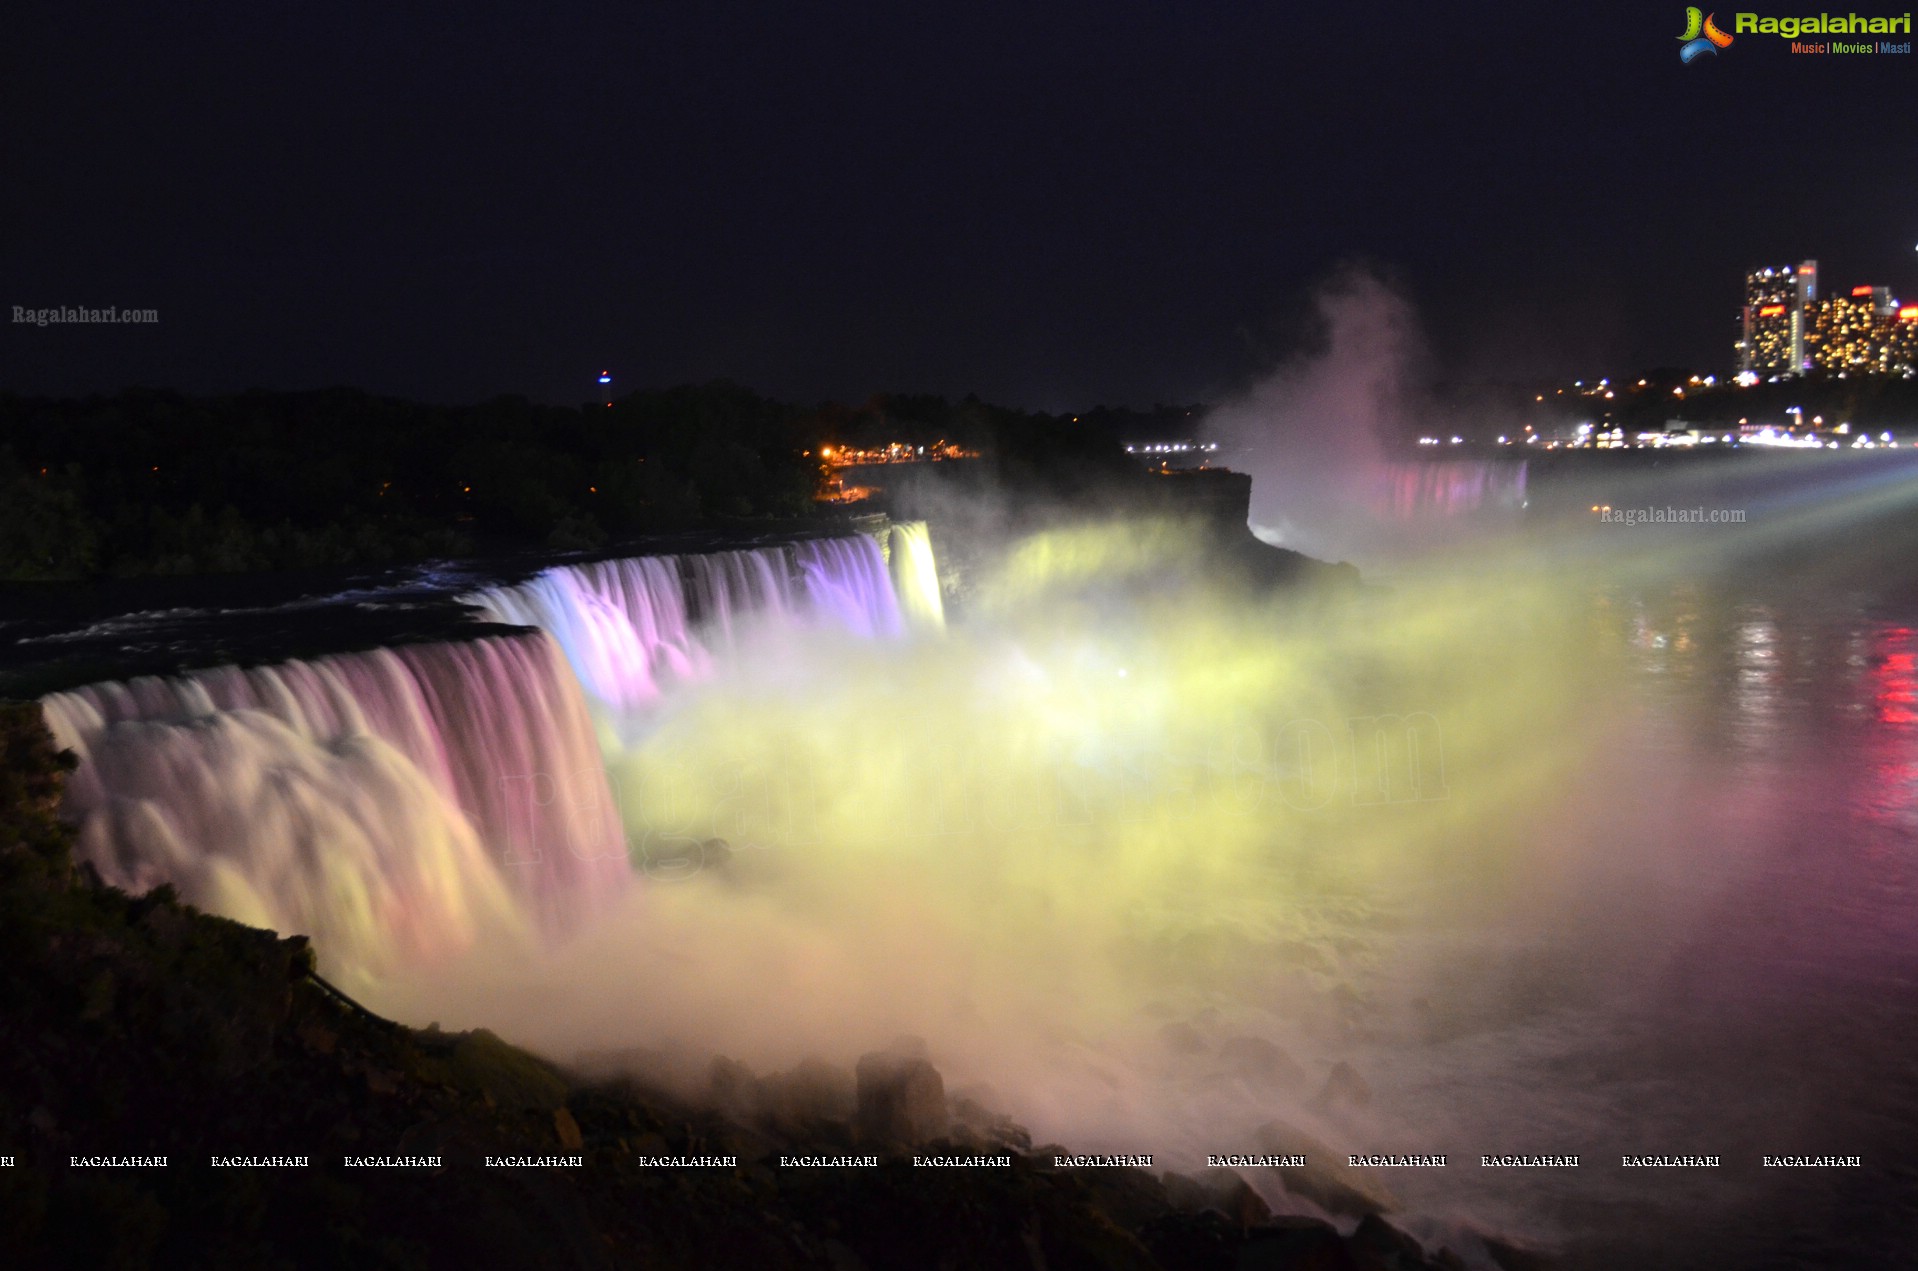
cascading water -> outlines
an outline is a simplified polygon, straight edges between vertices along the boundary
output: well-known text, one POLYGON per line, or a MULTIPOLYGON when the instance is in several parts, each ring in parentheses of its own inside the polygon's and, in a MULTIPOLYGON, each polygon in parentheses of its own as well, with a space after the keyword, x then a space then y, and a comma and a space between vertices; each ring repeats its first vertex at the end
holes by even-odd
POLYGON ((901 635, 903 588, 896 592, 876 543, 864 537, 807 541, 792 548, 809 608, 815 619, 868 639, 901 635))
POLYGON ((703 637, 710 646, 719 649, 731 649, 740 633, 739 626, 749 618, 772 626, 791 621, 800 607, 784 547, 698 554, 683 559, 689 582, 689 593, 703 637))
POLYGON ((1383 464, 1376 497, 1377 511, 1400 521, 1463 516, 1481 512, 1517 509, 1525 499, 1528 467, 1526 461, 1464 460, 1406 460, 1383 464))
POLYGON ((487 620, 541 632, 376 650, 254 668, 221 667, 181 676, 96 684, 44 699, 55 737, 83 761, 67 792, 66 813, 80 825, 81 850, 108 881, 137 892, 170 882, 193 904, 268 928, 314 935, 328 968, 352 978, 446 958, 489 933, 560 934, 576 929, 632 879, 619 807, 611 794, 590 704, 614 719, 644 714, 672 685, 696 682, 754 626, 781 633, 821 627, 868 639, 898 636, 905 625, 878 543, 859 536, 698 555, 636 558, 550 568, 526 582, 469 596, 487 620))
POLYGON ((692 677, 705 666, 706 652, 693 640, 677 556, 659 556, 605 561, 547 569, 523 584, 487 589, 468 598, 488 619, 509 625, 537 627, 554 636, 588 694, 598 703, 625 710, 653 701, 672 679, 692 677))
MULTIPOLYGON (((466 598, 487 619, 504 624, 539 627, 554 635, 593 702, 614 713, 632 712, 655 702, 670 685, 702 678, 711 671, 713 655, 733 649, 749 625, 779 630, 818 625, 870 639, 901 634, 903 585, 896 594, 877 542, 862 535, 735 551, 637 558, 552 567, 521 584, 485 589, 466 598)), ((937 603, 937 577, 921 522, 918 529, 933 602, 937 603)), ((928 584, 914 579, 913 612, 924 610, 917 591, 928 584)))
POLYGON ((170 882, 193 904, 274 929, 312 934, 328 966, 366 973, 459 950, 487 930, 572 927, 622 889, 631 874, 610 798, 555 800, 553 782, 604 781, 584 702, 554 642, 542 634, 404 647, 249 669, 224 667, 180 677, 94 685, 44 699, 55 737, 82 759, 66 795, 65 812, 80 825, 80 849, 108 881, 135 891, 170 882))
POLYGON ((899 602, 909 622, 917 627, 937 629, 944 626, 944 613, 938 574, 928 527, 923 521, 895 524, 890 530, 890 565, 899 602))

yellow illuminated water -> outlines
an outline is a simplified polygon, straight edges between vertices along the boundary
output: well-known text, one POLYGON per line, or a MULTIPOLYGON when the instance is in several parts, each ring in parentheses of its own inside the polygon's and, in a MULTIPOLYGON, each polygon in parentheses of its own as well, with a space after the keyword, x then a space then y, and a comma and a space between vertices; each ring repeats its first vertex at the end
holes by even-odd
POLYGON ((543 959, 468 965, 392 992, 447 1023, 464 1013, 562 1055, 637 1046, 733 1056, 764 1072, 816 1054, 844 1064, 903 1033, 921 1036, 954 1089, 982 1082, 1039 1136, 1108 1151, 1242 1151, 1252 1128, 1277 1115, 1328 1138, 1421 1148, 1422 1127, 1366 1109, 1314 1109, 1313 1098, 1334 1063, 1352 1056, 1368 1018, 1400 1017, 1426 987, 1398 932, 1442 930, 1574 902, 1575 880, 1545 826, 1612 725, 1584 649, 1585 611, 1549 575, 1321 596, 1304 589, 1253 594, 1205 582, 1205 541, 1174 525, 1077 529, 1024 542, 945 636, 888 646, 821 636, 750 639, 709 680, 669 695, 607 756, 611 787, 647 885, 619 912, 543 959), (1279 1043, 1303 1074, 1289 1083, 1248 1085, 1207 1058, 1243 1036, 1279 1043), (1167 1042, 1196 1033, 1196 1056, 1167 1042))

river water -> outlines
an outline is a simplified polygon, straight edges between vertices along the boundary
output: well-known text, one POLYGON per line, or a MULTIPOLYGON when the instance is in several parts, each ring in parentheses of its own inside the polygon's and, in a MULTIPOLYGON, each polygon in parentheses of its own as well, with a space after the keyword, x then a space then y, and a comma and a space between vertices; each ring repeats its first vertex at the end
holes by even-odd
MULTIPOLYGON (((1574 1266, 1605 1267, 1918 1267, 1918 570, 1900 518, 1875 505, 1868 514, 1800 525, 1780 544, 1775 524, 1623 526, 1593 520, 1532 538, 1526 572, 1558 578, 1580 706, 1530 736, 1533 746, 1576 748, 1580 758, 1548 799, 1515 802, 1497 824, 1553 861, 1477 912, 1447 891, 1453 921, 1407 894, 1422 921, 1389 936, 1377 1005, 1354 1060, 1378 1092, 1378 1114, 1420 1126, 1418 1149, 1453 1153, 1444 1174, 1394 1176, 1403 1195, 1566 1249, 1574 1266), (1480 1169, 1480 1154, 1579 1153, 1579 1169, 1480 1169), (1857 1167, 1767 1168, 1765 1156, 1850 1156, 1857 1167), (1623 1167, 1623 1156, 1715 1156, 1714 1167, 1623 1167)), ((1488 775, 1463 765, 1446 773, 1452 790, 1488 775)))

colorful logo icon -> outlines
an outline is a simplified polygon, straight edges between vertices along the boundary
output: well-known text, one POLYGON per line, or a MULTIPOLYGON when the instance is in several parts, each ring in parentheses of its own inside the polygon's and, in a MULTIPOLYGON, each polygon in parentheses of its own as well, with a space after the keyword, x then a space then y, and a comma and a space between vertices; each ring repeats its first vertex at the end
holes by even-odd
POLYGON ((1733 37, 1717 28, 1713 20, 1714 15, 1706 15, 1698 7, 1686 7, 1686 30, 1678 37, 1683 43, 1680 50, 1681 61, 1687 65, 1703 54, 1715 54, 1717 48, 1723 48, 1732 43, 1733 37))

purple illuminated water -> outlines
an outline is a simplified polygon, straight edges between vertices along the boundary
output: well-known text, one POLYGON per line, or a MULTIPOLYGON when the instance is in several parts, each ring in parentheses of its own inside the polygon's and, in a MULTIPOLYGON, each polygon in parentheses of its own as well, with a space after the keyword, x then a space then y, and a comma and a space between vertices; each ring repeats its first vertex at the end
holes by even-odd
POLYGON ((862 537, 816 540, 795 545, 793 553, 801 575, 801 587, 813 616, 863 638, 898 637, 904 629, 901 607, 884 559, 873 541, 862 537))
POLYGON ((1381 510, 1401 520, 1456 517, 1496 508, 1515 509, 1525 500, 1528 466, 1522 461, 1449 460, 1445 461, 1402 461, 1383 464, 1379 471, 1377 500, 1381 510))
POLYGON ((276 930, 314 935, 326 966, 349 975, 374 975, 401 965, 442 960, 485 938, 567 934, 626 889, 634 876, 588 701, 617 714, 645 710, 674 684, 699 680, 750 626, 776 633, 826 626, 868 639, 901 635, 901 612, 879 545, 863 536, 686 556, 657 556, 554 567, 517 586, 491 588, 471 598, 489 620, 541 631, 296 660, 248 670, 227 665, 182 676, 93 684, 44 699, 57 739, 81 757, 64 809, 80 826, 80 849, 108 881, 138 893, 169 882, 192 904, 276 930))
POLYGON ((619 708, 631 708, 655 700, 665 683, 694 676, 705 666, 707 653, 692 637, 678 557, 666 556, 606 561, 553 568, 518 586, 490 588, 471 597, 489 619, 507 624, 542 628, 556 639, 587 692, 594 700, 619 708))
POLYGON ((486 589, 467 598, 491 621, 542 628, 556 637, 592 701, 620 712, 654 703, 671 684, 699 679, 711 671, 713 654, 734 649, 747 627, 776 630, 823 625, 866 638, 891 638, 903 632, 900 604, 878 543, 862 535, 732 551, 554 566, 522 584, 486 589))
POLYGON ((533 633, 335 656, 246 670, 227 666, 176 678, 99 684, 45 698, 46 714, 58 740, 82 759, 67 789, 65 812, 80 824, 80 849, 108 881, 137 892, 170 882, 192 903, 282 931, 312 934, 332 965, 372 971, 393 957, 437 957, 461 949, 489 928, 563 930, 583 920, 626 887, 631 874, 610 796, 560 804, 547 786, 556 775, 606 786, 585 703, 556 643, 533 633))

